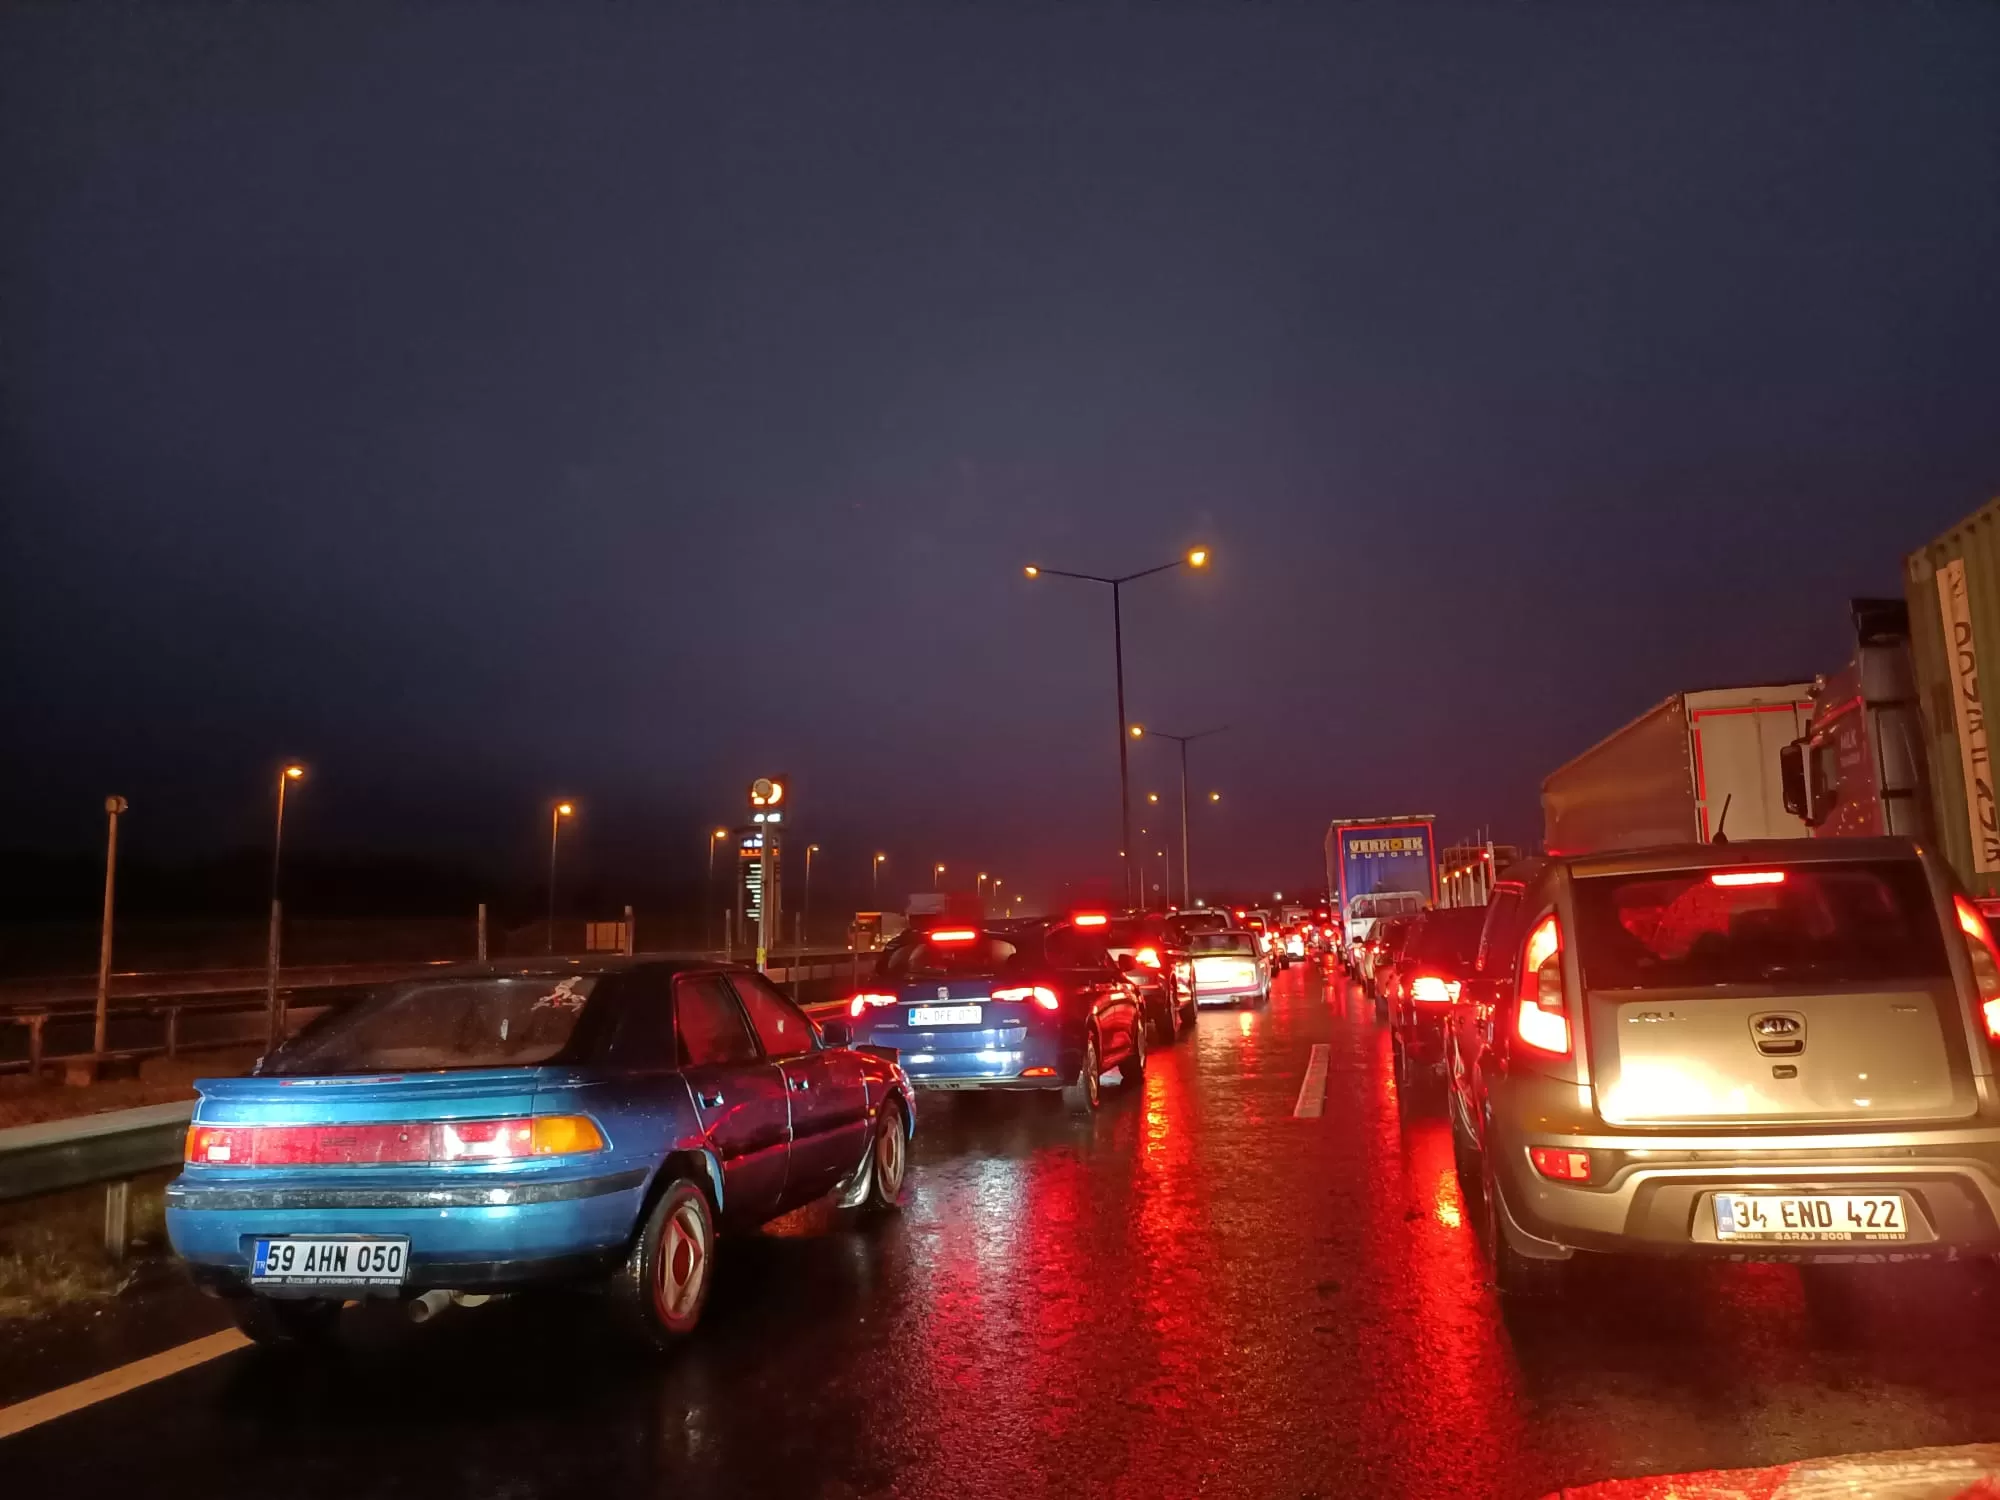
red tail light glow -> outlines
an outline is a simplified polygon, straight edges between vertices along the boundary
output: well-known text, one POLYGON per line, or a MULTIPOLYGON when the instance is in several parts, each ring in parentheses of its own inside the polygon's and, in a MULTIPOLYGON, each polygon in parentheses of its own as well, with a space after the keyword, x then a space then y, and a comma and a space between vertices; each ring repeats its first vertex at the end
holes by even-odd
POLYGON ((1533 1166, 1544 1177, 1558 1181, 1587 1182, 1591 1175, 1591 1158, 1589 1152, 1543 1147, 1530 1147, 1530 1156, 1533 1166))
POLYGON ((1135 961, 1141 966, 1157 970, 1162 967, 1161 956, 1156 948, 1148 946, 1139 948, 1135 953, 1135 961))
POLYGON ((860 1018, 867 1009, 898 1004, 898 997, 894 994, 886 993, 866 992, 854 995, 849 1003, 850 1018, 860 1018))
POLYGON ((1786 881, 1785 871, 1730 871, 1713 873, 1709 878, 1711 885, 1724 888, 1780 885, 1786 881))
POLYGON ((1542 919, 1531 932, 1524 949, 1518 995, 1516 1035, 1527 1047, 1556 1056, 1569 1056, 1571 1049, 1571 1032, 1566 1010, 1561 969, 1561 929, 1553 912, 1542 919))
POLYGON ((205 1165, 256 1166, 425 1164, 470 1160, 497 1160, 577 1154, 605 1149, 604 1137, 595 1122, 584 1116, 542 1116, 476 1121, 369 1123, 349 1125, 191 1126, 183 1153, 186 1162, 205 1165))
POLYGON ((1082 913, 1072 916, 1072 925, 1079 928, 1099 928, 1107 926, 1109 921, 1108 915, 1103 913, 1082 913))
POLYGON ((990 996, 993 1001, 1003 1003, 1033 1003, 1046 1010, 1053 1011, 1059 1008, 1060 1000, 1056 991, 1044 986, 1018 986, 994 990, 990 996))
POLYGON ((1984 915, 1962 895, 1954 895, 1954 905, 1958 923, 1967 938, 1967 947, 1982 1009, 1982 1018, 1988 1038, 2000 1043, 2000 950, 1996 950, 1992 934, 1984 915))
POLYGON ((1461 986, 1458 980, 1446 980, 1441 977, 1432 975, 1418 975, 1410 981, 1409 995, 1416 1002, 1439 1004, 1455 1003, 1460 993, 1461 986))
POLYGON ((927 935, 927 941, 934 944, 952 944, 973 942, 978 936, 977 931, 971 928, 934 930, 927 935))

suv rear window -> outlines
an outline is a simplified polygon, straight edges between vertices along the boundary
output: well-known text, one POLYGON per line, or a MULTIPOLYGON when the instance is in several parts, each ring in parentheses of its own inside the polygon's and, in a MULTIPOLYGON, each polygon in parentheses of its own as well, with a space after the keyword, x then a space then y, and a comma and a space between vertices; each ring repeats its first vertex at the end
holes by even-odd
POLYGON ((1176 937, 1185 940, 1195 934, 1221 932, 1229 929, 1229 919, 1226 914, 1217 911, 1182 913, 1168 919, 1168 930, 1176 937))
POLYGON ((1405 955, 1419 963, 1431 963, 1447 967, 1470 968, 1477 951, 1486 916, 1485 907, 1456 907, 1432 910, 1413 921, 1405 955))
POLYGON ((1192 934, 1188 941, 1188 952, 1195 956, 1227 955, 1254 956, 1256 951, 1254 940, 1249 933, 1237 931, 1192 934))
POLYGON ((1575 888, 1579 956, 1586 988, 1632 989, 1944 978, 1950 974, 1930 891, 1921 866, 1910 860, 1796 866, 1757 871, 1732 869, 1576 879, 1575 888))

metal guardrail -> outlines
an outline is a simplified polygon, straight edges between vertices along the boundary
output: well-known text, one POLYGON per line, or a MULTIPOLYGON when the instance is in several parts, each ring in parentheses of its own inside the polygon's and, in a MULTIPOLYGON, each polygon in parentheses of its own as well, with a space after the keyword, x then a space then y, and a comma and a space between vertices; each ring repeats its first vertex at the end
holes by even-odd
POLYGON ((130 1236, 129 1184, 137 1175, 180 1165, 195 1101, 190 1100, 0 1130, 0 1203, 105 1183, 104 1250, 113 1263, 123 1261, 130 1236))

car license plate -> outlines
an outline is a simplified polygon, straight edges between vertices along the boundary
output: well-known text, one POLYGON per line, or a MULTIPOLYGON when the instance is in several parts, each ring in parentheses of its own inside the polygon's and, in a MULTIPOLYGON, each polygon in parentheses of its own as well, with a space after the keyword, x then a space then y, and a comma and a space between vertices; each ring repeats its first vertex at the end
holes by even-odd
POLYGON ((401 1284, 407 1277, 410 1245, 407 1239, 344 1237, 282 1237, 257 1240, 251 1272, 252 1283, 268 1285, 320 1285, 401 1284))
POLYGON ((1893 1241, 1908 1238, 1906 1204, 1899 1194, 1866 1195, 1722 1193, 1714 1197, 1716 1237, 1724 1241, 1893 1241))
POLYGON ((909 1014, 909 1025, 914 1026, 977 1024, 981 1021, 982 1007, 977 1004, 961 1005, 925 1006, 913 1007, 909 1014))

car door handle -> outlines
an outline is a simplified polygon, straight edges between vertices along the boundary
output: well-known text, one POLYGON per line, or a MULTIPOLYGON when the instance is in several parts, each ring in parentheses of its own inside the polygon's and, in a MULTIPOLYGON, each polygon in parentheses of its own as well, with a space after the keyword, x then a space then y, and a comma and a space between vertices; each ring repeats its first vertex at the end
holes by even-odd
POLYGON ((703 1108, 720 1108, 724 1102, 724 1095, 719 1090, 711 1094, 697 1092, 697 1101, 703 1108))
POLYGON ((808 1077, 793 1076, 787 1078, 788 1086, 795 1091, 809 1091, 811 1087, 811 1081, 808 1077))

